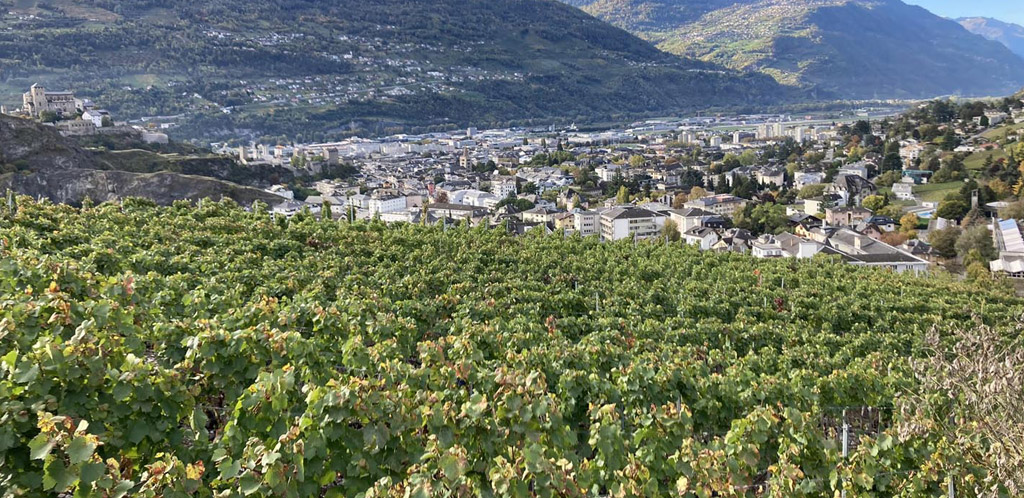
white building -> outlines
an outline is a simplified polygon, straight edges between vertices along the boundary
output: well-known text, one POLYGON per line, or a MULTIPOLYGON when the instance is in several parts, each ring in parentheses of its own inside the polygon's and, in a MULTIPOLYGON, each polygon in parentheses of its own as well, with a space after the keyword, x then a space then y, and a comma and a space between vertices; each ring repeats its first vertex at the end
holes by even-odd
POLYGON ((698 209, 729 217, 733 217, 737 211, 741 210, 747 205, 747 200, 727 194, 718 194, 690 201, 684 204, 684 207, 698 209))
POLYGON ((582 236, 598 235, 600 231, 600 214, 593 211, 578 211, 574 213, 574 229, 582 236))
POLYGON ((89 120, 93 122, 95 127, 99 128, 103 126, 103 118, 112 118, 109 112, 105 110, 98 110, 92 109, 85 111, 82 115, 82 120, 89 120))
POLYGON ((468 189, 466 190, 460 190, 449 193, 449 202, 453 204, 459 204, 486 208, 491 209, 495 208, 500 201, 505 198, 492 193, 479 190, 468 189))
POLYGON ((645 238, 657 236, 667 217, 658 213, 637 207, 628 206, 610 209, 601 214, 601 234, 602 240, 610 241, 631 238, 645 238))
POLYGON ((914 200, 913 186, 912 179, 911 182, 902 182, 895 183, 892 187, 892 191, 898 200, 903 200, 910 201, 914 200))
POLYGON ((682 233, 682 238, 686 244, 697 246, 700 251, 709 251, 720 239, 718 232, 712 228, 704 227, 694 227, 682 233))
POLYGON ((500 199, 504 199, 510 196, 518 195, 518 188, 516 178, 500 177, 492 182, 491 190, 500 199))
POLYGON ((799 189, 809 185, 820 184, 824 182, 826 175, 822 172, 797 172, 794 176, 794 186, 799 189))
POLYGON ((403 196, 384 196, 376 197, 368 198, 367 204, 367 208, 371 215, 402 211, 406 209, 406 198, 403 196))
POLYGON ((595 172, 601 180, 605 182, 609 182, 615 180, 616 176, 623 174, 622 166, 618 165, 606 165, 595 169, 595 172))

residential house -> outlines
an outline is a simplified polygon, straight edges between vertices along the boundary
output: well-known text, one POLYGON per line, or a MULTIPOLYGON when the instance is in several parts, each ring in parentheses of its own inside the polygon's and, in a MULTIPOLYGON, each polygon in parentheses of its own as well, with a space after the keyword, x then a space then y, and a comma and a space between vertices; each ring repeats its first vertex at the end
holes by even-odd
POLYGON ((929 266, 928 262, 911 254, 860 233, 848 228, 840 228, 828 238, 827 244, 840 253, 847 262, 854 265, 887 268, 900 273, 908 271, 919 273, 927 271, 929 266))
POLYGON ((833 226, 854 226, 866 220, 871 217, 873 213, 869 210, 857 207, 837 207, 835 208, 827 208, 825 212, 826 216, 825 220, 826 224, 833 226))
POLYGON ((892 192, 898 200, 913 201, 915 198, 913 191, 913 184, 911 179, 911 182, 906 182, 902 181, 894 184, 892 187, 892 192))
POLYGON ((785 185, 785 177, 786 171, 784 168, 774 167, 768 167, 760 170, 755 173, 756 180, 763 185, 773 185, 777 187, 781 187, 785 185))
POLYGON ((722 232, 720 240, 712 246, 712 250, 723 252, 734 252, 744 254, 748 253, 755 238, 748 230, 733 228, 722 232))
POLYGON ((727 220, 722 216, 701 209, 690 208, 679 210, 668 210, 670 219, 675 222, 681 234, 686 232, 695 227, 706 227, 719 229, 725 227, 727 220))
POLYGON ((526 223, 548 223, 554 221, 555 216, 560 212, 556 210, 539 206, 521 213, 522 220, 526 223))
POLYGON ((714 244, 721 240, 717 231, 711 228, 703 227, 694 227, 682 233, 682 240, 687 244, 697 246, 699 250, 704 251, 711 250, 714 244))
POLYGON ((111 119, 112 118, 108 110, 98 110, 92 109, 84 112, 81 116, 83 120, 87 120, 92 121, 96 128, 100 128, 103 127, 103 122, 104 118, 111 119))
POLYGON ((809 185, 820 184, 825 181, 826 175, 822 172, 803 171, 795 173, 794 177, 794 184, 795 188, 799 189, 809 185))
POLYGON ((460 220, 478 218, 482 218, 488 214, 488 210, 484 208, 464 205, 444 203, 436 203, 425 206, 427 213, 438 218, 444 217, 454 220, 460 220))
POLYGON ((684 208, 699 209, 723 216, 734 217, 735 213, 742 210, 749 201, 729 194, 717 194, 690 201, 684 204, 684 208))
POLYGON ((834 182, 826 188, 826 194, 835 194, 841 197, 843 201, 843 205, 850 206, 860 206, 864 199, 869 196, 877 194, 877 188, 873 183, 858 175, 845 174, 847 175, 838 175, 834 182))

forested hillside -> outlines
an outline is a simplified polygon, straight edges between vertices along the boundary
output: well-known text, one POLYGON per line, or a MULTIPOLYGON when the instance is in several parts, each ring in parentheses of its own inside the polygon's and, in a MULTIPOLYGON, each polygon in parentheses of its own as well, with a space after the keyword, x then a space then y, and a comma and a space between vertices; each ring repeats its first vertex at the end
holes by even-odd
POLYGON ((1008 95, 1024 85, 1024 61, 1004 46, 972 34, 955 22, 935 15, 922 8, 892 0, 568 0, 596 16, 648 39, 667 51, 733 68, 764 73, 787 85, 804 87, 820 98, 926 98, 943 95, 986 96, 1008 95))
POLYGON ((33 495, 74 491, 76 496, 290 496, 834 496, 841 487, 852 496, 932 496, 944 494, 950 477, 961 490, 993 485, 983 464, 990 441, 978 436, 965 443, 944 439, 937 427, 949 418, 950 399, 940 387, 923 388, 910 361, 926 356, 926 332, 948 343, 950 331, 985 324, 1009 338, 1024 304, 1000 286, 855 268, 837 261, 757 260, 731 253, 715 254, 663 243, 601 243, 593 239, 508 235, 501 230, 339 223, 302 214, 288 220, 223 202, 160 208, 139 200, 74 209, 19 198, 0 205, 0 459, 0 486, 33 495), (848 456, 842 456, 842 426, 850 426, 848 456))
POLYGON ((430 129, 551 121, 586 122, 709 107, 739 107, 777 103, 787 96, 769 78, 725 72, 709 64, 668 55, 636 37, 553 0, 465 0, 451 3, 422 0, 218 0, 212 1, 0 0, 0 73, 0 100, 14 105, 31 83, 39 82, 53 89, 72 89, 125 117, 186 115, 178 136, 194 137, 283 135, 308 141, 353 134, 378 134, 405 128, 430 129))

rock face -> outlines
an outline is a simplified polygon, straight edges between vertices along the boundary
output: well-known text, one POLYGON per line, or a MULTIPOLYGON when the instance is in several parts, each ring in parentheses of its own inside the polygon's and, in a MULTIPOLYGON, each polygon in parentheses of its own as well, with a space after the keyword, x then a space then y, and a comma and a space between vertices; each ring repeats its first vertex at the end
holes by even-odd
POLYGON ((55 128, 29 120, 0 115, 0 166, 4 165, 13 166, 20 170, 45 168, 50 169, 92 168, 98 165, 90 153, 72 144, 59 134, 55 128))
MULTIPOLYGON (((100 202, 129 197, 145 197, 163 205, 181 199, 189 200, 230 198, 246 206, 257 200, 273 205, 280 202, 280 198, 257 188, 247 187, 210 177, 189 175, 169 171, 137 172, 115 170, 117 161, 104 161, 102 157, 73 144, 50 127, 27 120, 0 115, 0 191, 12 190, 20 194, 49 199, 55 202, 77 205, 87 198, 100 202)), ((228 169, 227 165, 219 165, 221 169, 228 169)))
POLYGON ((69 169, 0 175, 0 192, 9 189, 19 193, 39 198, 48 198, 54 202, 77 205, 87 198, 97 202, 111 201, 128 197, 148 198, 161 205, 168 205, 177 200, 197 201, 206 198, 217 200, 229 198, 246 207, 258 200, 271 205, 279 203, 282 199, 264 191, 209 178, 165 172, 143 174, 115 171, 69 169))

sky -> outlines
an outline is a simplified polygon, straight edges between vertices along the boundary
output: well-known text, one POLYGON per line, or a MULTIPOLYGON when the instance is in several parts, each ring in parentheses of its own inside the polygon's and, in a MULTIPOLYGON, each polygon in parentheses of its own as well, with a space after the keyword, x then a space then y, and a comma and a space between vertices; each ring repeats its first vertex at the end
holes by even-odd
POLYGON ((909 4, 920 5, 938 15, 951 18, 966 17, 989 17, 1008 22, 1024 25, 1024 1, 1020 0, 903 0, 909 4))

